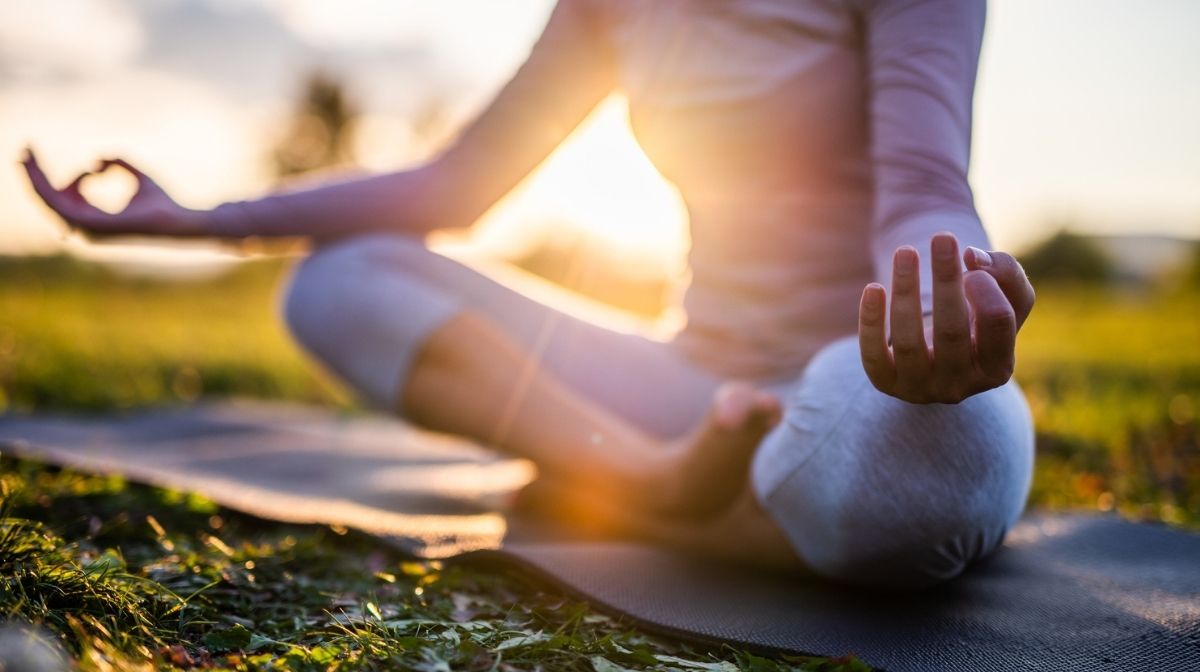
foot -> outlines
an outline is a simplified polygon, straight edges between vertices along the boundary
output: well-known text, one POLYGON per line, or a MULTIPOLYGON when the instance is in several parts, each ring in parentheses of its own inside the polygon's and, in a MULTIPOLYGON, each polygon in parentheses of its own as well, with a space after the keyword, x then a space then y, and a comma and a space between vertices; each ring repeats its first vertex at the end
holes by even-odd
POLYGON ((654 512, 670 517, 696 519, 709 518, 724 510, 745 487, 750 463, 756 448, 767 432, 779 422, 782 414, 780 403, 774 396, 743 383, 727 383, 717 390, 708 415, 700 427, 690 436, 670 444, 644 491, 654 512))

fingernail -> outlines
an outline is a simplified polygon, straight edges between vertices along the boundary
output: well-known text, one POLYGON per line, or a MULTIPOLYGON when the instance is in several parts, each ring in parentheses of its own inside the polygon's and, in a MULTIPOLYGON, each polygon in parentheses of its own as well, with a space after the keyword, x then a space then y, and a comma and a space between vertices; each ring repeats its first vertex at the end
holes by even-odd
POLYGON ((907 275, 914 272, 915 268, 918 263, 918 256, 916 250, 910 246, 903 246, 896 251, 894 262, 896 272, 903 275, 907 275))
POLYGON ((986 252, 973 246, 969 246, 968 250, 972 257, 972 260, 976 266, 983 267, 991 266, 992 262, 990 255, 986 252))
POLYGON ((865 294, 865 300, 867 307, 874 309, 879 308, 883 302, 883 294, 884 290, 883 286, 877 283, 871 283, 866 287, 865 294))
POLYGON ((932 240, 932 251, 934 256, 939 259, 947 259, 955 255, 955 239, 947 235, 937 235, 932 240))

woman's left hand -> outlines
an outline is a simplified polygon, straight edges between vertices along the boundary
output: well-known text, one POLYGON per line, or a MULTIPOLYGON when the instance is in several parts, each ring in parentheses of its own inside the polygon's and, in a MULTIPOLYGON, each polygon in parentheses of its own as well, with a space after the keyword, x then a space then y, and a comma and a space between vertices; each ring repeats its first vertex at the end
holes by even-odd
POLYGON ((1034 305, 1035 293, 1018 261, 1004 252, 985 252, 969 247, 963 256, 968 270, 964 275, 959 259, 958 240, 950 233, 939 233, 932 240, 933 312, 931 321, 923 316, 921 307, 918 251, 907 245, 894 252, 889 348, 886 289, 876 282, 866 286, 860 303, 859 324, 860 349, 865 370, 876 389, 911 403, 957 403, 977 393, 1001 386, 1009 380, 1014 370, 1016 335, 1034 305))

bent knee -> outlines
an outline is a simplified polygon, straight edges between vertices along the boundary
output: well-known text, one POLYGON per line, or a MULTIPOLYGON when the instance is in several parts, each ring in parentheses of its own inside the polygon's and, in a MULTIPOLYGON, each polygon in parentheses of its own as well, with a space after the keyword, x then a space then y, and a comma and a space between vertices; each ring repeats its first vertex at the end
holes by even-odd
POLYGON ((814 360, 788 406, 786 426, 767 440, 755 462, 756 487, 761 501, 802 558, 817 573, 840 580, 895 589, 920 589, 956 576, 972 562, 995 549, 1023 509, 1032 469, 1033 438, 1029 412, 1019 389, 1014 383, 975 396, 957 405, 913 405, 879 393, 867 382, 855 349, 837 344, 814 360), (782 465, 784 473, 771 473, 771 462, 782 465))
POLYGON ((975 562, 998 548, 1023 507, 1025 488, 1015 479, 1007 480, 997 471, 986 479, 975 476, 940 482, 943 487, 922 488, 918 479, 884 486, 865 486, 854 495, 824 508, 827 526, 814 532, 815 540, 801 540, 803 557, 817 573, 841 581, 895 590, 921 590, 957 577, 975 562), (821 544, 810 543, 820 538, 821 544))
POLYGON ((398 388, 407 377, 414 355, 433 330, 461 310, 457 298, 424 280, 419 268, 423 258, 432 256, 418 240, 392 235, 374 235, 348 240, 319 250, 297 265, 282 295, 282 314, 289 330, 306 351, 376 408, 394 410, 398 388))
POLYGON ((371 305, 363 299, 374 294, 372 290, 388 267, 403 266, 395 257, 399 254, 415 253, 425 249, 420 241, 401 236, 380 234, 354 237, 319 248, 295 266, 282 291, 281 311, 284 322, 294 338, 312 352, 321 353, 329 340, 339 338, 346 330, 365 318, 378 313, 381 305, 371 305))
POLYGON ((318 252, 297 264, 283 287, 281 299, 281 310, 284 323, 294 339, 310 351, 320 350, 319 344, 330 336, 334 328, 333 312, 338 305, 343 291, 344 268, 336 267, 318 252))

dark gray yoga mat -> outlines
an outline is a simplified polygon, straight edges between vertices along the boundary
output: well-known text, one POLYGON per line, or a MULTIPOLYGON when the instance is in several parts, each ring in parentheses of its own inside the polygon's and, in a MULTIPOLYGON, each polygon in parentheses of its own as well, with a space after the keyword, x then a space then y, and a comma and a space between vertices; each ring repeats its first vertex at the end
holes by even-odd
POLYGON ((374 533, 414 555, 521 566, 653 631, 706 642, 728 642, 758 650, 832 655, 855 654, 872 665, 886 670, 1200 670, 1200 536, 1158 526, 1087 515, 1031 516, 1019 523, 999 553, 950 584, 919 595, 889 596, 746 568, 632 541, 583 541, 533 535, 536 525, 510 525, 502 513, 533 472, 525 462, 501 458, 461 441, 420 432, 388 419, 339 416, 327 411, 284 405, 222 404, 163 410, 121 417, 0 416, 0 444, 12 452, 90 470, 122 473, 135 480, 204 493, 224 505, 259 516, 294 522, 343 524, 374 533))

